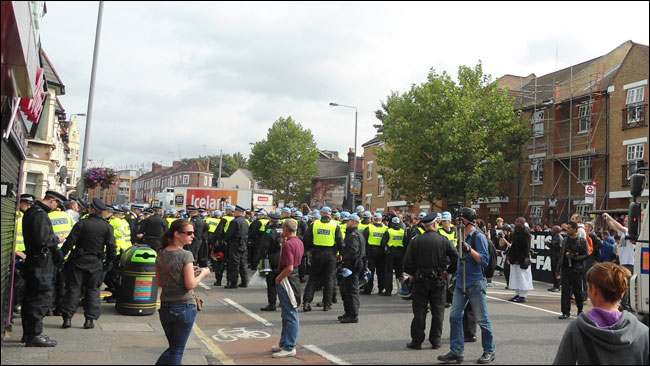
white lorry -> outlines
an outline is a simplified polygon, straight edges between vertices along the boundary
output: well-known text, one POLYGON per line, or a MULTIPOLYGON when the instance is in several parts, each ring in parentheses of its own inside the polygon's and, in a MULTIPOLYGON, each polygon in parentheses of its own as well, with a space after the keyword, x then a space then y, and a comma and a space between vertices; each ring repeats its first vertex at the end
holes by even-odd
POLYGON ((636 242, 635 252, 634 273, 630 280, 630 305, 640 319, 648 326, 650 310, 650 302, 649 297, 650 289, 649 272, 650 268, 649 253, 649 239, 650 223, 649 221, 650 213, 641 214, 641 204, 635 201, 641 196, 646 184, 646 177, 643 173, 649 170, 646 168, 637 169, 642 173, 632 175, 630 193, 634 197, 634 201, 630 205, 628 220, 628 239, 636 242))

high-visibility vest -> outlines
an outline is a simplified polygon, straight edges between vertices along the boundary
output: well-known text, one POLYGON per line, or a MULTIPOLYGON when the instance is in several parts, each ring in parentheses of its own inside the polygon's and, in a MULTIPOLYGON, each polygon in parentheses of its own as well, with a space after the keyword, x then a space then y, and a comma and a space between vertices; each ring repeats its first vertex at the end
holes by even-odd
POLYGON ((417 226, 417 230, 421 233, 419 234, 424 234, 426 230, 423 228, 419 226, 417 226))
POLYGON ((224 229, 224 233, 228 231, 229 225, 231 221, 235 219, 235 217, 230 215, 225 215, 227 216, 223 216, 223 219, 227 220, 226 221, 225 227, 224 229))
POLYGON ((222 219, 212 218, 214 217, 212 217, 206 218, 206 222, 209 226, 209 230, 207 230, 211 233, 215 232, 221 220, 222 219))
POLYGON ((124 244, 124 248, 125 250, 132 246, 131 235, 130 225, 128 221, 122 218, 123 219, 119 219, 122 225, 122 231, 124 235, 123 238, 124 244))
POLYGON ((172 217, 168 217, 164 219, 167 221, 168 227, 169 228, 170 228, 172 223, 178 219, 179 218, 172 217))
POLYGON ((261 223, 259 231, 265 232, 266 231, 266 227, 268 223, 271 220, 267 219, 259 219, 257 220, 261 223))
POLYGON ((388 227, 386 226, 377 227, 376 225, 372 224, 368 226, 369 233, 368 240, 368 244, 371 245, 376 246, 380 246, 383 235, 386 231, 388 227))
POLYGON ((336 241, 335 236, 336 229, 338 225, 335 221, 331 221, 327 223, 320 221, 316 221, 313 225, 312 232, 313 230, 313 242, 315 246, 319 246, 330 247, 334 246, 336 241))
POLYGON ((365 231, 366 228, 371 225, 371 223, 365 224, 364 224, 360 222, 358 226, 358 230, 362 232, 365 231))
POLYGON ((347 228, 347 223, 339 223, 339 225, 343 239, 345 239, 345 236, 347 228))
POLYGON ((109 222, 114 229, 114 235, 116 243, 116 245, 119 251, 123 250, 125 245, 124 240, 124 234, 122 229, 122 225, 119 219, 115 217, 110 217, 109 222))
MULTIPOLYGON (((50 219, 53 229, 55 235, 62 236, 65 238, 67 238, 71 231, 73 226, 72 221, 68 214, 63 211, 50 211, 48 214, 49 219, 50 219)), ((57 247, 62 248, 63 243, 59 243, 57 247)))
POLYGON ((449 233, 442 227, 439 228, 438 231, 440 234, 448 238, 456 248, 458 243, 457 237, 457 233, 454 226, 452 224, 451 229, 451 233, 449 233))
POLYGON ((25 252, 24 235, 23 237, 22 223, 23 213, 19 211, 18 215, 18 219, 16 223, 17 228, 16 235, 16 241, 15 239, 16 245, 15 252, 25 252))
POLYGON ((388 246, 391 247, 403 247, 403 242, 405 234, 405 230, 403 229, 398 229, 388 228, 387 230, 389 234, 388 246))

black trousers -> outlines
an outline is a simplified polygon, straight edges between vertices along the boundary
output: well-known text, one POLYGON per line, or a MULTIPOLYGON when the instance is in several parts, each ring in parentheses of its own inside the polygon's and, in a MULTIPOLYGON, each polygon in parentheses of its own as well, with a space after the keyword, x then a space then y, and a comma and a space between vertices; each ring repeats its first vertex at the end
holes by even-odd
POLYGON ((332 293, 334 289, 334 277, 336 269, 336 255, 330 247, 325 249, 314 249, 312 256, 310 272, 309 273, 309 279, 306 286, 303 301, 305 304, 313 302, 314 293, 319 283, 322 283, 323 287, 323 300, 325 305, 331 306, 332 297, 332 293))
POLYGON ((95 257, 94 262, 91 259, 82 257, 79 264, 75 261, 68 262, 66 269, 66 291, 61 311, 64 318, 72 318, 75 313, 83 291, 83 304, 85 318, 95 320, 99 318, 101 313, 100 297, 102 278, 103 274, 102 269, 102 262, 95 257))
POLYGON ((434 279, 415 281, 412 296, 412 308, 414 316, 411 325, 411 339, 414 344, 422 344, 425 338, 425 334, 427 307, 430 306, 432 318, 431 319, 431 326, 429 334, 429 340, 432 345, 439 345, 441 342, 442 329, 444 316, 445 294, 445 288, 444 281, 439 282, 434 279))
POLYGON ((266 278, 267 290, 267 294, 268 304, 271 305, 275 306, 276 304, 277 299, 276 278, 279 273, 280 272, 273 271, 267 275, 266 278))
POLYGON ((241 277, 241 283, 248 284, 249 280, 246 267, 247 267, 246 250, 242 250, 237 247, 230 247, 228 252, 227 277, 228 284, 233 285, 237 285, 238 276, 241 277))
POLYGON ((215 280, 220 283, 222 282, 224 270, 226 269, 227 262, 226 259, 219 260, 215 260, 211 259, 211 261, 212 269, 215 275, 215 280))
POLYGON ((308 274, 308 268, 307 261, 308 263, 307 257, 308 253, 307 255, 306 251, 302 258, 302 261, 299 267, 298 268, 299 272, 299 276, 301 283, 306 275, 308 274))
POLYGON ((507 264, 504 260, 504 266, 503 270, 507 286, 509 286, 509 282, 510 268, 510 264, 507 264))
POLYGON ((56 310, 61 311, 64 300, 65 293, 66 289, 66 279, 65 272, 62 267, 63 265, 62 263, 59 267, 55 265, 54 280, 54 304, 53 308, 56 310))
POLYGON ((384 276, 385 276, 383 289, 387 292, 391 293, 393 289, 393 272, 395 273, 395 277, 399 280, 403 278, 402 275, 403 272, 402 267, 403 257, 403 253, 399 252, 394 253, 390 252, 385 256, 385 261, 384 276))
POLYGON ((385 267, 386 255, 381 253, 381 255, 368 256, 368 268, 372 274, 372 281, 369 281, 363 288, 364 293, 368 294, 372 292, 374 284, 374 278, 377 277, 378 287, 378 291, 381 292, 385 289, 385 280, 384 271, 385 267))
POLYGON ((562 288, 561 295, 561 312, 564 314, 570 314, 571 302, 571 293, 573 293, 575 299, 578 312, 582 312, 583 305, 582 278, 584 274, 581 272, 575 272, 570 268, 562 269, 561 278, 561 284, 562 288))
POLYGON ((559 256, 551 256, 551 261, 553 280, 553 288, 560 288, 560 279, 557 279, 557 271, 559 263, 559 256))
POLYGON ((12 311, 17 313, 18 309, 18 305, 22 303, 23 294, 25 283, 24 278, 23 280, 22 270, 16 267, 14 269, 13 296, 12 303, 12 311))
POLYGON ((343 302, 344 312, 354 318, 358 317, 360 305, 358 280, 359 281, 359 272, 354 272, 347 277, 342 278, 340 285, 340 290, 341 298, 343 302))
POLYGON ((40 335, 43 330, 43 318, 51 307, 53 299, 54 289, 51 266, 50 273, 39 273, 39 271, 27 270, 23 271, 23 277, 25 284, 23 295, 21 311, 21 321, 23 329, 23 333, 26 337, 40 335))
POLYGON ((118 290, 119 284, 119 280, 120 260, 120 256, 119 254, 113 262, 113 266, 109 272, 105 274, 104 283, 107 287, 107 290, 113 295, 117 296, 119 289, 118 290))

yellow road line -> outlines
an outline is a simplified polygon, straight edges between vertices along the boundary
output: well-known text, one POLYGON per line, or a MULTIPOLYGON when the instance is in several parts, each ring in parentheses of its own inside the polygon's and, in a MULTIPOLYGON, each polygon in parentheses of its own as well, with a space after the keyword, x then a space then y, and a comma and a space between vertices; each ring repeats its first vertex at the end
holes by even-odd
POLYGON ((222 350, 198 327, 196 322, 193 327, 193 331, 195 334, 201 341, 210 351, 214 357, 218 359, 223 365, 235 365, 234 360, 224 354, 222 350))

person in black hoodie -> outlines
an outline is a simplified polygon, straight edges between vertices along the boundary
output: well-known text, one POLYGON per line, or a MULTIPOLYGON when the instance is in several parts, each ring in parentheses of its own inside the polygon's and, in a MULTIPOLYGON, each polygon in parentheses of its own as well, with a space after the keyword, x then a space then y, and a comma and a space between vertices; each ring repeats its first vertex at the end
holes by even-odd
POLYGON ((631 275, 630 270, 611 262, 595 264, 587 273, 588 290, 594 309, 582 314, 568 326, 562 338, 553 365, 595 364, 648 365, 650 352, 649 341, 649 329, 632 314, 626 311, 619 311, 619 304, 628 287, 628 279, 631 275))
POLYGON ((575 222, 569 222, 567 229, 568 235, 564 240, 561 251, 561 258, 558 268, 556 278, 561 279, 561 308, 562 314, 558 319, 566 319, 570 317, 571 293, 573 292, 578 310, 578 315, 582 314, 583 305, 582 282, 582 278, 584 274, 584 261, 588 256, 588 252, 586 240, 578 237, 578 224, 575 222))

